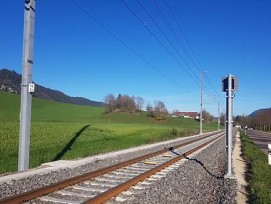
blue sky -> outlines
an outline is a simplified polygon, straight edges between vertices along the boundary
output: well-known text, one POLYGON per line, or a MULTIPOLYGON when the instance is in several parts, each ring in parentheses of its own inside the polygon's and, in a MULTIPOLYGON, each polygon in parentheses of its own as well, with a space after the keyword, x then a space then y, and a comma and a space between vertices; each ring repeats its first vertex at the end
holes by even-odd
MULTIPOLYGON (((200 111, 200 96, 199 69, 204 71, 204 108, 216 116, 218 103, 217 99, 221 100, 221 111, 225 110, 225 93, 221 93, 221 78, 231 73, 239 79, 239 89, 234 100, 234 115, 243 114, 249 114, 255 110, 270 107, 271 96, 270 92, 271 60, 271 1, 257 0, 229 0, 225 1, 181 0, 155 0, 156 4, 151 0, 123 0, 134 13, 129 10, 121 0, 74 0, 87 14, 70 0, 58 0, 54 1, 36 0, 36 9, 34 51, 33 81, 48 88, 59 90, 68 95, 85 97, 92 100, 102 101, 108 93, 119 94, 125 94, 144 97, 146 103, 160 100, 164 102, 168 110, 177 109, 181 111, 200 111), (91 16, 98 20, 109 32, 96 23, 91 16), (152 20, 142 8, 139 2, 150 15, 152 20), (161 33, 160 28, 168 39, 161 33), (116 40, 113 34, 121 41, 116 40), (192 52, 186 40, 192 48, 192 52), (132 52, 126 46, 133 50, 132 52)), ((24 13, 24 0, 1 0, 0 39, 0 68, 7 68, 22 73, 23 21, 24 13)))

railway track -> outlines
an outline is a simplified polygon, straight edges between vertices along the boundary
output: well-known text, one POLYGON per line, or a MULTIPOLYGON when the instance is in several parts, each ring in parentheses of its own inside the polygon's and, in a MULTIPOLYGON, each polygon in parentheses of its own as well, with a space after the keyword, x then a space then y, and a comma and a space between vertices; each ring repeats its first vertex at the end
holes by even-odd
POLYGON ((106 203, 104 202, 112 203, 122 200, 124 196, 129 196, 136 189, 140 189, 142 185, 148 185, 153 180, 166 176, 167 172, 181 165, 181 159, 191 154, 223 136, 224 136, 224 132, 220 132, 215 134, 210 134, 195 140, 181 144, 146 155, 118 164, 91 172, 86 174, 44 187, 27 192, 8 198, 0 200, 0 203, 21 203, 25 202, 32 203, 106 203))

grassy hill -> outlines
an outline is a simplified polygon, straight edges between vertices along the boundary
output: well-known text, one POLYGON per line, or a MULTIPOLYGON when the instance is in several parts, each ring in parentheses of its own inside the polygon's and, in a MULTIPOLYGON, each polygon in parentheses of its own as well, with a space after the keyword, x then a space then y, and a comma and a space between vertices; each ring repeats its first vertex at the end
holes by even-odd
MULTIPOLYGON (((92 121, 96 119, 101 117, 103 112, 103 108, 99 107, 87 106, 56 102, 46 100, 37 98, 33 98, 32 103, 32 121, 50 121, 75 122, 92 121)), ((20 94, 14 94, 6 92, 0 92, 0 121, 7 121, 12 122, 19 121, 20 105, 20 94)))
MULTIPOLYGON (((151 143, 197 133, 199 128, 199 122, 193 119, 175 118, 169 118, 165 121, 157 122, 151 118, 146 116, 146 112, 141 112, 132 114, 128 113, 118 113, 104 114, 103 108, 54 102, 36 98, 33 98, 32 107, 31 139, 30 144, 30 167, 36 167, 42 163, 62 159, 73 159, 115 150, 122 149, 147 143, 151 143)), ((3 92, 0 92, 0 156, 0 173, 16 171, 17 167, 19 128, 20 95, 3 92)), ((216 123, 204 125, 204 131, 216 130, 216 123)))

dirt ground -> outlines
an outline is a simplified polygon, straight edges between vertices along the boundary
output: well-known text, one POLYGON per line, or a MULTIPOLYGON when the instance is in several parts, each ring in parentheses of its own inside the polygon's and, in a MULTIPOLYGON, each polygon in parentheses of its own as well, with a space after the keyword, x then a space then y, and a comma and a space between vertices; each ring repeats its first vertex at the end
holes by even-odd
POLYGON ((241 154, 241 148, 240 133, 238 132, 237 131, 235 143, 232 156, 233 169, 235 178, 236 179, 238 184, 237 189, 237 199, 236 197, 237 203, 244 204, 242 203, 247 203, 248 200, 247 195, 248 195, 246 191, 247 182, 245 180, 245 176, 246 164, 244 160, 242 159, 241 154))

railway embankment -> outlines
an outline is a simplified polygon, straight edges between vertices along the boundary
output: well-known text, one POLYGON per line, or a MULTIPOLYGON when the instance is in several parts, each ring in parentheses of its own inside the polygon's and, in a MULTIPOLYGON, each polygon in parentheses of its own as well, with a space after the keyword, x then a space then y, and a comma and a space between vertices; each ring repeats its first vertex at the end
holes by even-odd
MULTIPOLYGON (((236 203, 237 183, 235 179, 225 179, 227 160, 225 149, 225 139, 222 137, 198 152, 191 155, 187 156, 182 160, 182 164, 168 172, 166 176, 141 185, 137 190, 122 199, 122 203, 236 203)), ((34 188, 38 188, 53 183, 78 175, 114 164, 164 148, 169 148, 177 142, 185 142, 201 136, 198 135, 193 137, 178 139, 162 143, 139 147, 112 153, 100 155, 78 161, 59 161, 55 163, 48 163, 43 165, 39 168, 22 173, 0 177, 0 198, 8 197, 17 193, 27 191, 34 188)), ((112 199, 111 203, 119 202, 118 199, 112 199)))

